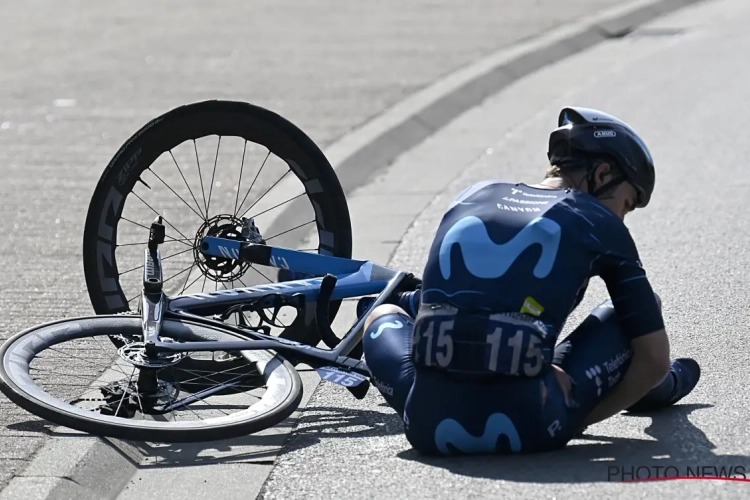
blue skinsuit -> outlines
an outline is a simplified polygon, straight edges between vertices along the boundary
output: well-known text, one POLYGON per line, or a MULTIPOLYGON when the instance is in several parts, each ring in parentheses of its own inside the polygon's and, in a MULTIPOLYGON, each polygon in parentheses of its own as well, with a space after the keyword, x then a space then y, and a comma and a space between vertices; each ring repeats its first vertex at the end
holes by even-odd
POLYGON ((500 181, 484 181, 465 190, 451 204, 438 227, 422 277, 422 289, 401 301, 409 316, 391 314, 376 319, 364 334, 364 352, 375 385, 404 420, 406 436, 414 448, 427 454, 537 452, 563 447, 580 430, 586 416, 621 379, 629 364, 631 339, 662 329, 665 323, 629 231, 615 214, 589 195, 573 189, 549 190, 500 181), (568 406, 553 373, 546 368, 534 376, 492 375, 512 365, 521 372, 541 360, 523 357, 532 352, 528 342, 516 345, 499 327, 526 321, 536 323, 555 359, 545 361, 558 365, 574 379, 573 402, 568 406), (562 343, 554 346, 567 318, 582 299, 591 277, 599 276, 606 285, 611 298, 593 311, 562 343), (443 310, 442 323, 434 323, 430 310, 443 310), (494 313, 516 313, 510 323, 494 313), (446 314, 456 313, 457 319, 444 326, 446 314))

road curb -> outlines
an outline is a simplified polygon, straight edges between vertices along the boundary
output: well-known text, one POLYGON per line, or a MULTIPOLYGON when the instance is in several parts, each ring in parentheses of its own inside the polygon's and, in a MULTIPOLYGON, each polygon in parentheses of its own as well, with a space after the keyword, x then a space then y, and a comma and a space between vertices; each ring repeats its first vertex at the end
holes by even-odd
MULTIPOLYGON (((346 194, 366 184, 404 153, 413 148, 458 117, 511 84, 551 63, 591 48, 609 39, 622 37, 646 22, 705 0, 638 0, 566 25, 553 31, 501 50, 444 77, 432 85, 414 94, 331 145, 325 152, 334 167, 346 194)), ((0 500, 10 499, 57 498, 101 499, 116 498, 139 467, 139 460, 122 448, 121 443, 82 435, 73 439, 68 437, 54 438, 39 451, 26 469, 12 480, 0 493, 0 500)), ((299 212, 297 203, 293 201, 275 222, 284 225, 299 212)), ((317 386, 308 392, 311 396, 317 386)))
POLYGON ((137 461, 127 456, 105 439, 60 429, 52 431, 65 437, 54 438, 35 454, 34 458, 23 472, 12 479, 8 485, 0 493, 0 500, 12 500, 37 498, 95 500, 115 498, 125 486, 137 469, 137 461))
POLYGON ((641 0, 610 9, 492 54, 443 78, 438 82, 412 96, 327 148, 326 153, 347 193, 364 184, 403 153, 409 150, 465 112, 516 81, 548 64, 581 52, 609 39, 625 36, 640 25, 669 13, 706 0, 641 0), (368 139, 364 141, 356 135, 364 135, 368 139))
MULTIPOLYGON (((645 23, 672 12, 707 0, 636 0, 613 8, 607 9, 497 51, 444 76, 422 90, 418 91, 346 135, 325 149, 325 154, 334 168, 346 194, 368 183, 401 155, 419 144, 465 112, 479 105, 485 100, 513 83, 545 66, 593 47, 609 39, 621 38, 645 23)), ((306 199, 300 198, 288 204, 268 229, 274 233, 283 228, 294 227, 300 223, 299 214, 304 213, 306 199)), ((289 244, 285 240, 280 245, 289 244)))

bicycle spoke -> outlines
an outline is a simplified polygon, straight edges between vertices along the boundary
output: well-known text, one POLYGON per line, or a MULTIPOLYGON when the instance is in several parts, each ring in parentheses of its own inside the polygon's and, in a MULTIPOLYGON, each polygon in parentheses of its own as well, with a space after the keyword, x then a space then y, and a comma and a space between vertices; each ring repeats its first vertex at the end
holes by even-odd
POLYGON ((304 191, 303 193, 300 194, 283 202, 256 214, 251 217, 253 219, 270 211, 283 205, 292 201, 305 195, 304 191))
MULTIPOLYGON (((193 401, 195 401, 200 402, 212 408, 216 409, 225 415, 229 415, 229 413, 225 412, 223 409, 213 406, 207 402, 202 398, 198 398, 193 401)), ((199 417, 202 421, 202 419, 199 415, 199 417)))
POLYGON ((274 283, 274 281, 269 278, 264 274, 256 269, 252 264, 250 264, 250 268, 254 270, 255 272, 263 277, 270 283, 274 283))
POLYGON ((211 199, 214 181, 215 179, 215 175, 218 159, 219 150, 221 141, 221 136, 219 136, 218 141, 213 172, 210 187, 207 205, 206 209, 206 213, 208 216, 211 199))
MULTIPOLYGON (((172 153, 170 149, 169 153, 172 158, 174 163, 178 170, 183 180, 198 208, 200 209, 200 205, 190 187, 184 175, 172 153)), ((207 219, 207 214, 206 217, 207 219)))
POLYGON ((167 279, 166 279, 162 282, 165 283, 169 281, 182 274, 190 269, 194 266, 194 262, 190 267, 183 269, 183 270, 167 279))
MULTIPOLYGON (((231 375, 233 371, 245 368, 236 366, 219 371, 197 370, 192 370, 179 367, 176 367, 176 371, 180 371, 190 375, 193 377, 186 380, 180 380, 180 385, 188 384, 200 386, 205 386, 206 388, 227 385, 247 376, 247 373, 241 373, 226 381, 222 382, 213 379, 210 377, 225 374, 231 375), (196 383, 195 381, 206 379, 209 383, 196 383), (200 375, 200 373, 207 373, 210 375, 200 375)), ((216 406, 206 402, 204 398, 196 398, 186 403, 178 401, 172 396, 171 404, 179 403, 176 407, 172 409, 173 417, 177 408, 185 408, 191 411, 197 417, 202 420, 201 416, 189 406, 191 403, 200 401, 212 408, 220 411, 226 415, 230 415, 216 406)), ((228 387, 235 390, 238 393, 244 393, 249 394, 246 389, 239 389, 235 387, 228 387)), ((264 388, 266 386, 252 386, 251 389, 264 388)), ((256 399, 260 399, 258 396, 250 394, 256 399)), ((191 399, 191 395, 184 399, 191 399)))
MULTIPOLYGON (((138 242, 140 243, 136 243, 120 244, 116 245, 116 248, 122 247, 131 246, 147 245, 150 242, 138 242)), ((178 239, 166 240, 166 237, 165 239, 166 241, 162 244, 165 244, 173 242, 194 241, 195 240, 184 240, 178 239)))
POLYGON ((138 401, 138 405, 142 418, 142 420, 145 420, 145 413, 142 404, 140 396, 140 390, 139 392, 137 385, 136 388, 135 394, 138 401))
POLYGON ((122 404, 124 401, 129 389, 130 389, 132 381, 132 378, 135 372, 136 368, 135 366, 134 366, 129 379, 128 380, 128 384, 127 389, 123 390, 123 394, 118 405, 116 410, 114 414, 118 415, 122 404))
POLYGON ((272 236, 264 239, 266 240, 264 241, 268 241, 272 239, 292 231, 314 222, 315 222, 315 219, 312 220, 307 222, 299 225, 295 227, 272 236))
POLYGON ((241 187, 241 182, 244 166, 245 157, 246 153, 247 140, 244 140, 243 151, 241 166, 238 182, 236 197, 235 204, 233 212, 236 216, 237 210, 237 205, 240 191, 241 187))
POLYGON ((198 216, 201 220, 206 221, 206 217, 202 214, 198 212, 191 206, 162 179, 152 170, 149 165, 148 170, 159 180, 173 193, 194 213, 198 216))
POLYGON ((197 150, 197 145, 195 140, 193 139, 195 154, 198 168, 199 176, 203 198, 204 206, 205 211, 206 209, 206 214, 208 214, 208 210, 207 209, 205 193, 200 164, 199 157, 197 150))
POLYGON ((186 277, 185 284, 182 289, 180 293, 180 294, 184 293, 186 289, 187 289, 195 283, 201 277, 200 275, 192 282, 188 286, 187 282, 193 269, 195 265, 195 263, 193 263, 193 265, 188 273, 186 277))
MULTIPOLYGON (((192 248, 192 246, 184 241, 194 241, 194 239, 187 238, 183 236, 184 239, 177 239, 172 237, 168 235, 165 235, 165 240, 168 239, 171 241, 177 241, 183 244, 192 248)), ((146 229, 150 230, 150 227, 144 225, 128 219, 122 216, 120 219, 146 229)))
POLYGON ((292 170, 288 169, 277 181, 273 184, 254 202, 243 214, 240 218, 242 217, 250 211, 256 204, 262 200, 264 196, 274 188, 278 183, 282 181, 285 176, 292 170))
POLYGON ((164 217, 160 214, 141 198, 138 194, 133 191, 130 192, 134 195, 150 209, 158 216, 161 216, 164 222, 168 224, 171 227, 178 233, 186 240, 188 240, 188 238, 174 226, 164 217))
MULTIPOLYGON (((190 267, 184 269, 178 273, 163 281, 163 285, 164 284, 178 276, 184 273, 190 269, 194 266, 194 262, 190 267)), ((141 296, 141 295, 140 291, 138 294, 127 300, 128 304, 141 296)))
MULTIPOLYGON (((68 373, 51 370, 43 369, 34 367, 30 367, 30 371, 32 369, 38 372, 47 374, 56 375, 60 377, 67 377, 94 376, 99 373, 83 373, 79 372, 73 373, 68 373)), ((71 385, 70 383, 65 385, 71 385)), ((39 359, 44 359, 42 358, 36 358, 39 359)))
MULTIPOLYGON (((194 249, 191 248, 184 250, 168 256, 161 259, 163 261, 165 261, 173 257, 189 252, 193 250, 194 249)), ((141 265, 137 267, 121 273, 119 273, 119 277, 120 276, 138 269, 140 269, 144 267, 144 265, 141 265)))
MULTIPOLYGON (((193 413, 198 419, 199 420, 203 420, 201 416, 196 413, 191 407, 186 404, 185 404, 178 406, 171 411, 174 417, 176 413, 174 409, 182 407, 193 413)), ((173 396, 172 400, 172 404, 173 404, 177 401, 176 400, 173 396)))
POLYGON ((239 206, 238 210, 232 215, 236 218, 244 203, 251 191, 253 187, 264 167, 271 153, 269 149, 269 151, 261 166, 252 182, 250 187, 249 187, 247 192, 239 206))
MULTIPOLYGON (((83 361, 89 364, 103 369, 104 370, 112 368, 117 365, 111 365, 99 364, 86 358, 67 353, 66 353, 49 345, 46 349, 69 357, 83 361)), ((124 375, 128 376, 122 369, 118 370, 124 375)), ((35 358, 38 359, 44 359, 46 358, 40 357, 35 358)))
MULTIPOLYGON (((217 372, 204 370, 191 370, 179 367, 175 369, 184 372, 194 376, 195 377, 187 380, 180 381, 181 385, 182 384, 190 383, 196 380, 200 380, 205 379, 216 385, 220 385, 223 383, 212 379, 207 375, 199 375, 200 372, 205 372, 215 376, 231 372, 231 371, 239 369, 244 367, 233 367, 222 370, 217 372)), ((244 373, 239 376, 245 375, 244 373)))
MULTIPOLYGON (((246 376, 246 374, 240 374, 229 380, 216 385, 227 385, 241 378, 246 376)), ((190 402, 196 401, 200 401, 207 405, 211 407, 212 405, 208 403, 201 397, 194 399, 190 402)), ((225 415, 230 415, 221 409, 215 406, 213 408, 217 409, 225 415)), ((190 403, 184 404, 184 403, 177 407, 186 407, 190 403)))

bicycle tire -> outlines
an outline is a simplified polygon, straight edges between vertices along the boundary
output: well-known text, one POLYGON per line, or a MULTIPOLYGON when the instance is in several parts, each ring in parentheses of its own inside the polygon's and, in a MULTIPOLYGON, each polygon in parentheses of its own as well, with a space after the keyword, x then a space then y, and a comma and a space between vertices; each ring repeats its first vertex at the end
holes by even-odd
MULTIPOLYGON (((120 284, 116 255, 118 226, 126 198, 143 172, 162 154, 179 144, 189 140, 213 135, 226 136, 238 136, 267 148, 286 162, 292 172, 303 182, 307 196, 315 208, 316 222, 320 242, 318 251, 338 257, 352 258, 352 229, 346 198, 335 171, 319 147, 297 126, 270 110, 244 102, 212 100, 190 104, 176 108, 150 121, 123 144, 103 172, 91 197, 83 234, 83 267, 89 298, 96 314, 115 314, 130 310, 120 284)), ((286 329, 280 336, 296 341, 317 344, 317 339, 307 337, 307 331, 298 327, 286 329)), ((335 318, 341 303, 333 300, 329 308, 331 321, 335 318)))
MULTIPOLYGON (((36 326, 14 335, 0 347, 0 391, 21 408, 58 425, 100 436, 137 441, 168 442, 199 442, 226 439, 255 433, 280 423, 296 410, 302 399, 302 384, 298 372, 283 358, 268 351, 252 350, 242 351, 243 356, 250 361, 258 362, 258 367, 269 387, 258 406, 253 405, 242 412, 248 412, 245 418, 211 425, 201 424, 191 428, 184 422, 174 422, 173 428, 161 422, 128 419, 103 415, 62 403, 42 390, 32 381, 28 371, 31 360, 47 347, 64 342, 66 337, 73 339, 86 338, 85 332, 102 332, 95 335, 136 334, 141 330, 140 318, 129 315, 113 315, 65 319, 36 326)), ((236 340, 245 338, 220 328, 183 320, 167 319, 163 324, 162 335, 181 340, 236 340)))

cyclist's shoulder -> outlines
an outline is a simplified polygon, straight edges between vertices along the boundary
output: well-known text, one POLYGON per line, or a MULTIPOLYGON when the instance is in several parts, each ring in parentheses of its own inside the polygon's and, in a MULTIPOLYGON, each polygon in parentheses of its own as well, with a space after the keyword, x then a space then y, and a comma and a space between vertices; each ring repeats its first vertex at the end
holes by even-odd
POLYGON ((615 240, 622 239, 626 241, 632 241, 632 237, 630 232, 624 222, 617 214, 594 197, 580 191, 572 190, 570 196, 565 199, 563 204, 568 207, 582 218, 595 236, 604 237, 615 240))
POLYGON ((485 180, 478 181, 466 187, 455 196, 451 202, 449 208, 452 208, 457 205, 476 195, 481 192, 491 191, 493 192, 502 187, 513 185, 516 184, 509 181, 500 179, 487 179, 485 180))
MULTIPOLYGON (((554 189, 535 187, 522 182, 500 179, 489 179, 476 182, 462 190, 452 201, 448 208, 449 210, 460 204, 477 203, 484 201, 508 201, 513 205, 530 206, 528 205, 549 206, 568 196, 570 190, 562 189, 554 189)), ((543 212, 541 208, 534 212, 543 212)))
POLYGON ((629 229, 621 218, 608 208, 600 203, 595 199, 589 197, 581 202, 580 208, 589 222, 587 226, 588 238, 595 253, 599 254, 602 261, 618 265, 628 261, 640 265, 639 254, 636 243, 629 229))

